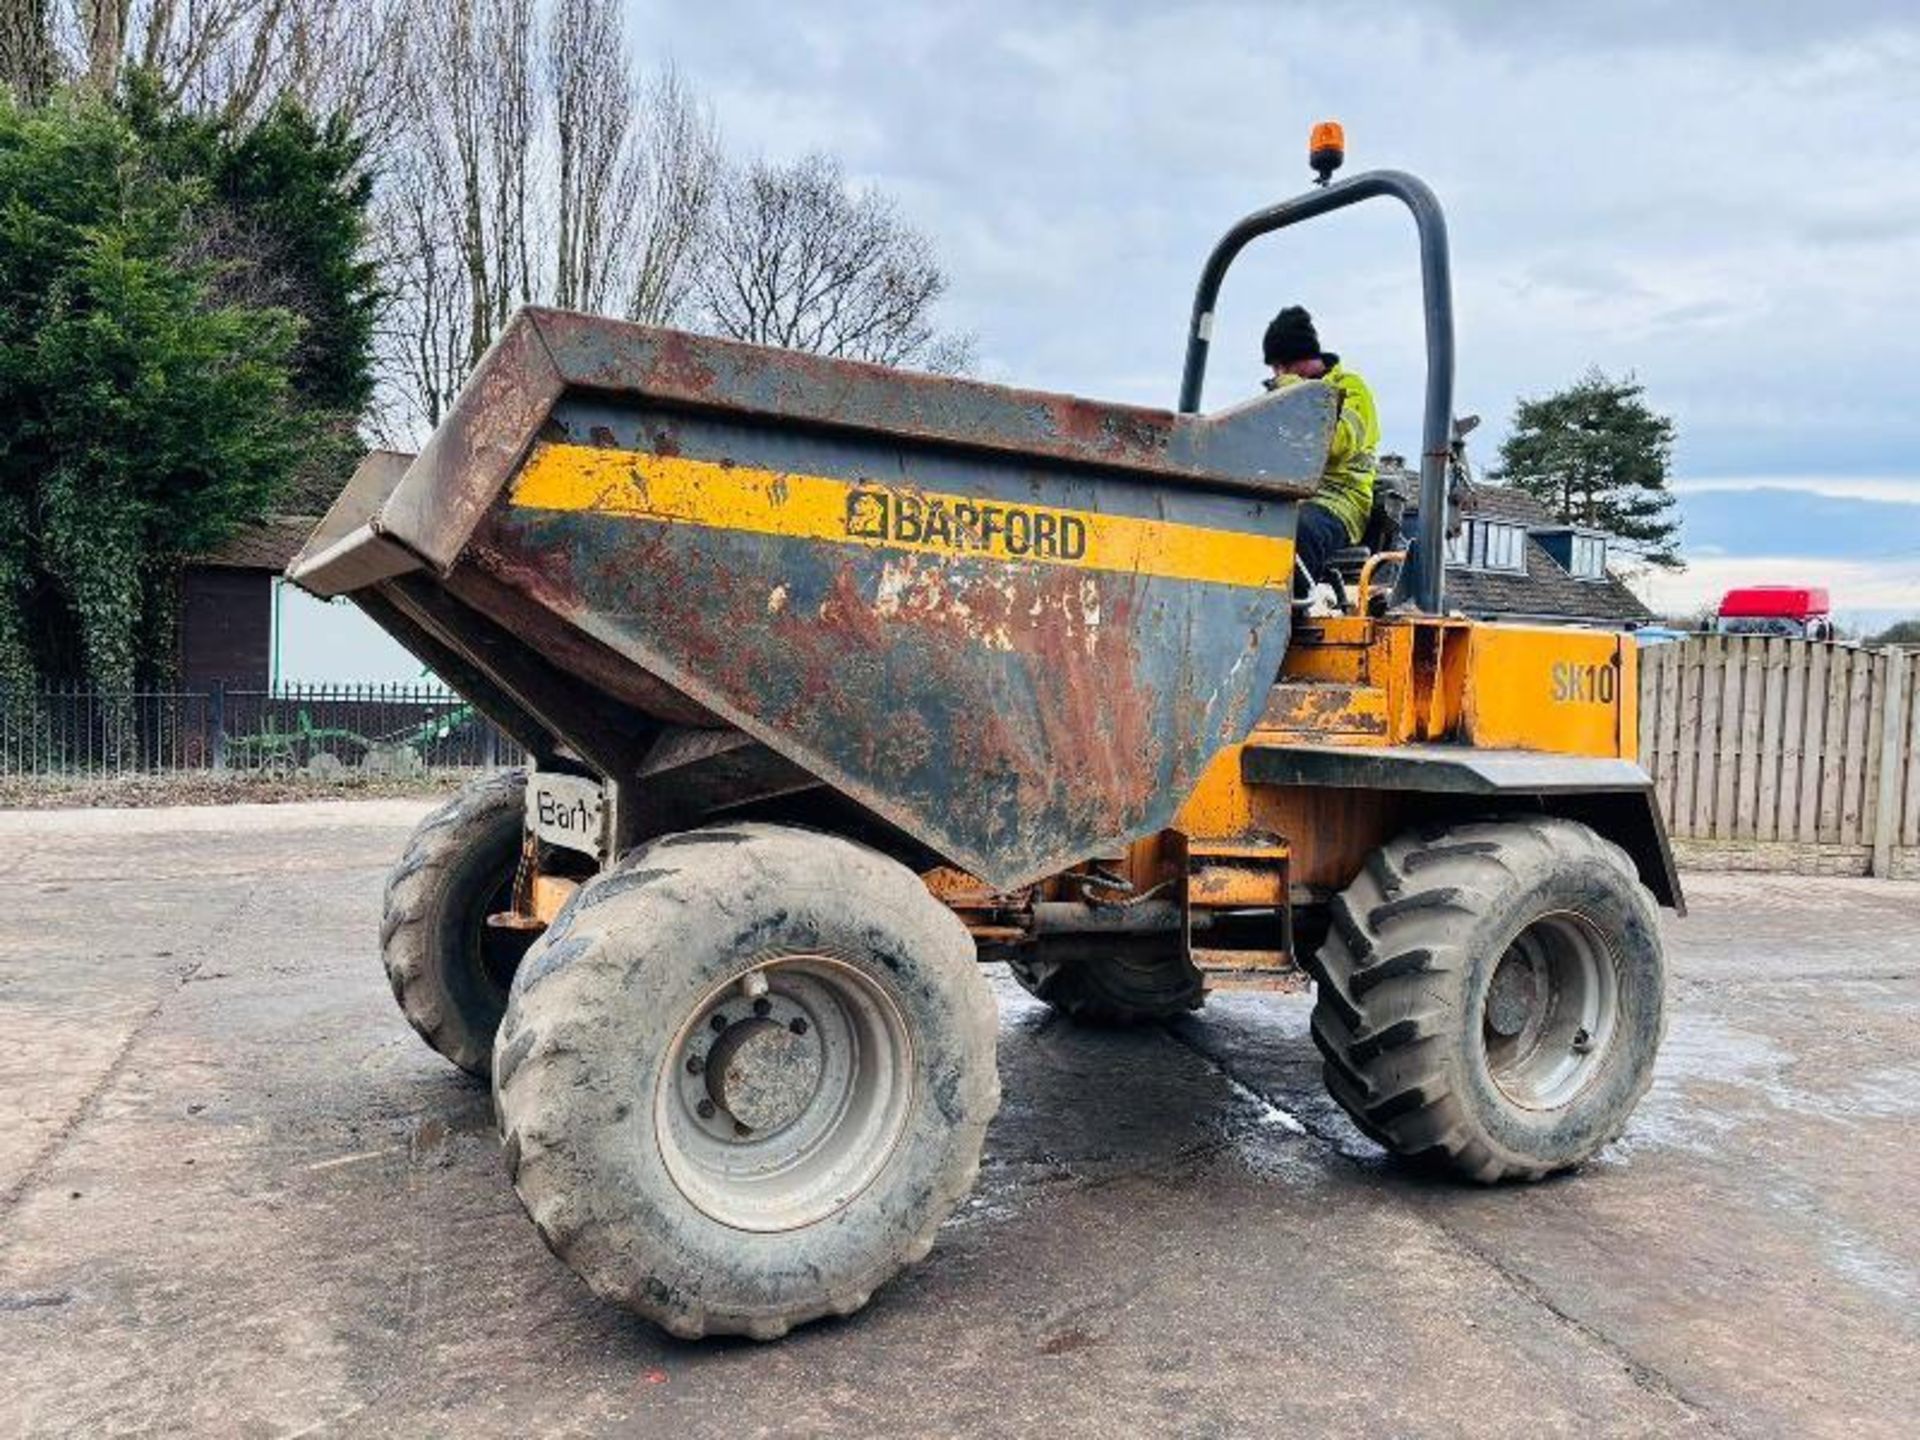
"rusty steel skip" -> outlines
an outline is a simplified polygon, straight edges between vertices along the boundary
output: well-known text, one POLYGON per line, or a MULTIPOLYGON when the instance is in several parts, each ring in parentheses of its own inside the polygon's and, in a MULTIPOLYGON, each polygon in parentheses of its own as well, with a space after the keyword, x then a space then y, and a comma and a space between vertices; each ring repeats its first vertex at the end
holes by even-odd
POLYGON ((420 628, 475 668, 489 671, 490 636, 534 636, 607 703, 578 709, 551 692, 529 700, 514 729, 547 729, 539 748, 664 758, 700 731, 735 730, 792 765, 765 769, 769 785, 791 787, 797 769, 961 868, 1010 888, 1164 825, 1214 754, 1250 728, 1287 645, 1295 502, 1314 484, 1332 414, 1324 386, 1264 397, 1215 417, 1186 417, 826 359, 549 311, 525 310, 510 324, 427 449, 412 464, 375 463, 385 496, 349 495, 292 574, 319 594, 351 593, 411 643, 420 628))

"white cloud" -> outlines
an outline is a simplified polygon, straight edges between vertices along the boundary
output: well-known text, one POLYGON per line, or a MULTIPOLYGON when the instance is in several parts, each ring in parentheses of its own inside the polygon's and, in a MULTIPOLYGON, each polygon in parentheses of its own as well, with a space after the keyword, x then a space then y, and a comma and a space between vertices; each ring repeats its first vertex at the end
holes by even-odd
POLYGON ((1762 490, 1809 492, 1827 497, 1920 505, 1920 476, 1865 476, 1766 475, 1762 476, 1726 476, 1677 478, 1672 486, 1680 494, 1735 491, 1762 490))
MULTIPOLYGON (((1911 0, 1621 0, 1585 6, 1377 2, 1364 15, 1284 0, 1211 0, 1194 4, 988 0, 957 7, 745 0, 723 7, 630 0, 643 53, 672 56, 712 98, 734 148, 786 157, 819 145, 842 151, 852 174, 887 186, 934 239, 952 275, 948 319, 977 333, 992 378, 1114 399, 1166 404, 1174 391, 1190 289, 1205 251, 1237 215, 1305 188, 1304 137, 1310 122, 1333 114, 1347 122, 1350 170, 1393 165, 1427 177, 1449 210, 1459 340, 1458 409, 1485 415, 1474 452, 1492 458, 1516 397, 1550 393, 1593 365, 1640 376, 1654 405, 1676 417, 1680 473, 1906 501, 1920 443, 1913 337, 1920 334, 1920 19, 1911 0), (1866 475, 1877 494, 1799 476, 1866 475)), ((1208 403, 1252 389, 1260 326, 1280 303, 1308 302, 1327 341, 1375 383, 1390 450, 1417 446, 1422 368, 1415 255, 1406 216, 1374 203, 1250 247, 1226 283, 1208 403)))

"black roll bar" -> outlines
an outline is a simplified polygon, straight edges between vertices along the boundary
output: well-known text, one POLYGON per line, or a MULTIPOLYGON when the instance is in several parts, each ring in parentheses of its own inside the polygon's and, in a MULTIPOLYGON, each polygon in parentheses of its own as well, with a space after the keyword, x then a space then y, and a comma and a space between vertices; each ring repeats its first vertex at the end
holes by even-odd
POLYGON ((1305 193, 1244 217, 1225 233, 1208 257, 1194 295, 1178 408, 1183 413, 1198 413, 1209 355, 1215 306, 1226 272, 1241 250, 1255 238, 1380 195, 1396 197, 1411 210, 1418 232, 1423 289, 1427 369, 1422 443, 1417 604, 1428 614, 1443 613, 1445 536, 1454 374, 1454 346, 1449 257, 1444 213, 1432 189, 1412 174, 1391 170, 1367 172, 1305 193))

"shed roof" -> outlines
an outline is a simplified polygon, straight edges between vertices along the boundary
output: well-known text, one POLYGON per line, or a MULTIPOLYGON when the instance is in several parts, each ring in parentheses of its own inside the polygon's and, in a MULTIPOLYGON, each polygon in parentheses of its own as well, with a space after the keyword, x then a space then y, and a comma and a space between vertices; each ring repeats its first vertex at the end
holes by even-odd
POLYGON ((317 515, 275 514, 239 530, 222 545, 210 552, 190 558, 189 564, 203 567, 268 570, 277 573, 283 571, 320 521, 317 515))

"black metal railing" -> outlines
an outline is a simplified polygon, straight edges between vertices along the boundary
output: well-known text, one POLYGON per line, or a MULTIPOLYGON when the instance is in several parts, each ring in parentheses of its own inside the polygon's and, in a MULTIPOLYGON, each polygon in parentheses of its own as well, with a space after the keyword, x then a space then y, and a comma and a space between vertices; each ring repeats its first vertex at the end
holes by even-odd
POLYGON ((456 694, 436 684, 289 684, 266 690, 213 686, 208 689, 111 694, 77 687, 0 692, 0 775, 75 777, 213 770, 339 778, 355 775, 402 777, 449 769, 491 769, 521 763, 521 748, 456 694))

